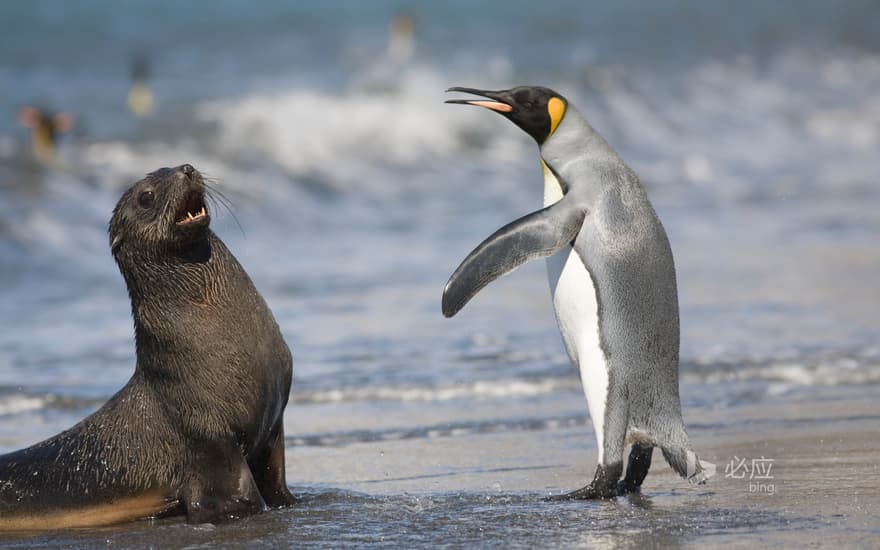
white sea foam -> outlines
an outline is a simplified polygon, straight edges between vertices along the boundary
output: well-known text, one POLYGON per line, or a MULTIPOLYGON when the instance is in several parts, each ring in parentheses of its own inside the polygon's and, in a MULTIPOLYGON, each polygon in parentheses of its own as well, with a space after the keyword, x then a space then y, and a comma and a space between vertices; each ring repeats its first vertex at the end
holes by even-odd
POLYGON ((324 390, 302 393, 293 392, 294 401, 308 403, 328 403, 383 400, 408 402, 417 401, 448 401, 458 399, 499 399, 515 397, 527 397, 550 394, 562 391, 580 391, 577 379, 573 378, 553 378, 510 380, 488 380, 441 386, 373 386, 324 390))
MULTIPOLYGON (((370 386, 308 391, 293 390, 293 398, 297 403, 310 404, 339 403, 359 401, 438 402, 457 400, 526 398, 563 392, 580 394, 581 386, 575 375, 532 379, 485 380, 448 385, 370 386)), ((780 360, 769 359, 759 363, 720 363, 703 365, 695 369, 686 367, 682 369, 682 379, 687 382, 716 384, 734 381, 766 381, 769 394, 779 390, 781 383, 786 389, 795 386, 835 386, 880 384, 880 363, 867 359, 848 356, 828 359, 780 360)))
POLYGON ((795 386, 825 386, 870 385, 880 384, 880 361, 868 350, 853 356, 773 358, 736 362, 731 362, 703 364, 694 369, 685 370, 683 378, 689 381, 720 383, 731 381, 765 381, 771 384, 771 392, 795 386))
MULTIPOLYGON (((706 61, 693 67, 674 82, 648 70, 611 67, 592 70, 585 80, 547 82, 569 97, 582 112, 638 170, 646 182, 679 193, 682 185, 722 200, 794 193, 809 187, 845 188, 871 181, 876 168, 871 152, 880 141, 880 101, 873 92, 880 84, 880 58, 862 53, 846 52, 819 58, 797 51, 778 53, 762 67, 752 60, 706 61), (814 158, 824 159, 817 172, 814 158)), ((452 77, 436 66, 412 65, 376 79, 354 74, 349 85, 332 90, 287 80, 225 98, 198 102, 193 107, 194 120, 181 120, 159 140, 136 143, 123 140, 84 141, 76 147, 77 166, 114 193, 153 169, 188 162, 244 193, 270 193, 303 179, 317 179, 330 187, 359 182, 359 192, 405 188, 395 170, 410 169, 419 174, 454 170, 454 166, 478 156, 482 166, 491 166, 498 176, 486 183, 509 186, 504 168, 536 169, 530 139, 492 114, 443 104, 447 86, 464 83, 487 87, 513 85, 515 76, 504 71, 494 76, 452 77)))
MULTIPOLYGON (((204 103, 197 108, 197 114, 202 120, 219 124, 218 146, 225 158, 240 158, 255 154, 266 156, 291 175, 317 175, 335 181, 358 179, 392 167, 415 166, 441 158, 449 158, 463 149, 462 137, 470 133, 485 133, 486 119, 473 113, 468 116, 443 103, 443 91, 450 83, 438 73, 424 67, 399 73, 399 79, 385 89, 375 90, 361 88, 330 92, 309 88, 289 88, 278 92, 254 94, 239 98, 204 103)), ((515 156, 523 147, 514 139, 501 137, 493 148, 494 154, 515 156)))
POLYGON ((0 397, 0 416, 19 414, 20 413, 40 409, 46 406, 51 400, 44 397, 29 396, 23 395, 9 395, 0 397))
POLYGON ((673 189, 679 196, 682 183, 703 194, 726 201, 873 185, 877 162, 872 153, 880 142, 880 106, 876 92, 880 84, 880 57, 858 52, 831 52, 826 56, 794 50, 784 51, 762 61, 746 58, 729 61, 705 61, 684 72, 682 78, 673 82, 657 73, 612 67, 587 80, 599 93, 579 93, 583 87, 574 87, 575 99, 587 116, 634 165, 649 184, 660 184, 653 193, 673 189))

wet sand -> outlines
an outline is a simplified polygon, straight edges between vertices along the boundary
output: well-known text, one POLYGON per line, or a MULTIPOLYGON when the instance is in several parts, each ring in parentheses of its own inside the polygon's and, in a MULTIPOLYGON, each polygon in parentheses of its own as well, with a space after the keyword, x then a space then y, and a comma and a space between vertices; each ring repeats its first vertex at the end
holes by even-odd
MULTIPOLYGON (((876 547, 880 540, 880 442, 877 438, 880 409, 870 392, 857 388, 829 388, 815 392, 809 400, 791 397, 767 404, 686 411, 690 434, 703 460, 716 463, 717 473, 705 486, 690 486, 674 474, 657 451, 642 494, 603 502, 543 503, 542 497, 579 487, 590 480, 596 461, 591 427, 584 417, 567 420, 566 412, 581 405, 574 394, 552 404, 546 396, 529 404, 554 413, 543 421, 482 430, 457 428, 453 419, 428 434, 415 436, 404 430, 389 430, 389 439, 347 443, 343 437, 314 436, 315 445, 288 445, 288 478, 301 502, 294 509, 275 511, 225 525, 190 526, 177 519, 143 522, 103 529, 24 535, 2 535, 0 543, 12 548, 59 547, 149 547, 180 548, 214 545, 237 548, 334 547, 376 544, 395 547, 432 546, 644 548, 649 547, 876 547)), ((503 402, 459 402, 445 407, 450 416, 482 416, 503 402)), ((408 405, 383 421, 391 423, 423 414, 422 403, 408 405)), ((300 405, 287 411, 293 426, 321 411, 300 405)), ((354 415, 367 414, 361 409, 349 411, 354 415)))
MULTIPOLYGON (((541 504, 547 508, 583 512, 583 521, 591 521, 590 510, 611 513, 616 509, 630 516, 652 536, 652 521, 664 519, 654 535, 670 538, 661 544, 708 545, 733 547, 763 545, 870 547, 880 543, 880 430, 880 406, 871 396, 856 389, 851 392, 837 388, 815 396, 814 400, 712 410, 692 410, 686 415, 691 437, 703 459, 716 464, 716 475, 704 486, 690 487, 667 466, 658 450, 641 496, 604 503, 541 504)), ((595 448, 589 423, 556 429, 438 437, 419 441, 418 457, 412 456, 413 442, 405 441, 357 444, 336 448, 299 448, 290 453, 295 467, 293 478, 317 484, 335 477, 334 487, 376 495, 483 493, 488 501, 507 495, 527 492, 535 498, 578 488, 590 480, 595 466, 595 448)), ((599 528, 582 538, 556 542, 565 545, 629 546, 627 534, 599 528)))

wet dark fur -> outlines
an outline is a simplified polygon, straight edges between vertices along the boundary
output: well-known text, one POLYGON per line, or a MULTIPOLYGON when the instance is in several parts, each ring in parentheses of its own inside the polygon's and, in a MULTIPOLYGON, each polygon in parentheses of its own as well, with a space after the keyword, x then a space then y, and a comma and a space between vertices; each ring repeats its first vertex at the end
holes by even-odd
POLYGON ((128 190, 116 205, 110 225, 111 248, 130 292, 134 322, 137 362, 132 379, 100 409, 67 431, 28 448, 0 457, 0 529, 69 527, 121 520, 104 514, 104 520, 77 512, 127 499, 141 503, 133 514, 146 516, 185 511, 190 522, 219 521, 294 502, 285 482, 282 417, 291 385, 291 356, 272 314, 240 264, 208 227, 209 219, 183 228, 175 223, 189 192, 204 193, 202 177, 188 165, 154 172, 128 190), (153 192, 153 205, 146 207, 145 192, 153 192))

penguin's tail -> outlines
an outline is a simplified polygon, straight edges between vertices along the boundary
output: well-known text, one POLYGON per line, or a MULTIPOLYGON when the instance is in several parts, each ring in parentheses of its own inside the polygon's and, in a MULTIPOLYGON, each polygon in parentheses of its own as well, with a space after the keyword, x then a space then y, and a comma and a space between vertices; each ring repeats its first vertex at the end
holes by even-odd
POLYGON ((704 484, 715 472, 715 465, 701 460, 697 456, 691 449, 682 447, 665 446, 661 448, 663 456, 672 469, 692 484, 704 484))

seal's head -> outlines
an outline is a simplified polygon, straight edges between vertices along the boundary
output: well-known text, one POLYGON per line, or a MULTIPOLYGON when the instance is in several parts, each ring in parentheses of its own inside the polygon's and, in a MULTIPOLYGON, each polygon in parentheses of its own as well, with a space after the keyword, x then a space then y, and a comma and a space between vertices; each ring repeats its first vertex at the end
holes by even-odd
POLYGON ((109 226, 111 249, 117 260, 126 253, 153 251, 162 254, 183 251, 204 240, 208 233, 210 218, 205 200, 206 186, 200 173, 188 163, 174 168, 162 168, 149 174, 126 191, 116 205, 109 226))

